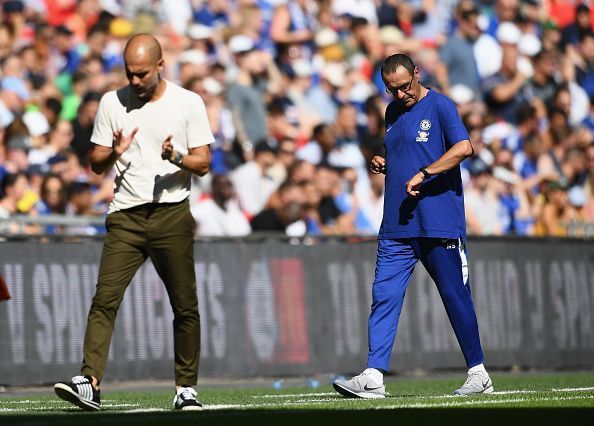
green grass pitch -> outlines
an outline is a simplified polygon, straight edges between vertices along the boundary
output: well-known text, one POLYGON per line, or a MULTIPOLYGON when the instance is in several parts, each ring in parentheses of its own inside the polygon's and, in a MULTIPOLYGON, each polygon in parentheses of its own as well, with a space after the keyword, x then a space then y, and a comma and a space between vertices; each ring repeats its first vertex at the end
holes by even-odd
POLYGON ((171 409, 173 391, 110 391, 108 383, 102 389, 102 411, 93 413, 86 413, 55 397, 51 389, 41 393, 0 395, 0 425, 43 425, 108 424, 112 425, 217 424, 297 423, 307 426, 318 424, 375 424, 379 421, 395 425, 435 423, 440 426, 444 424, 497 424, 503 426, 511 424, 539 425, 578 422, 580 426, 594 423, 594 372, 574 372, 570 373, 492 373, 495 390, 494 394, 471 397, 456 397, 451 394, 463 381, 463 375, 390 378, 386 385, 389 396, 383 400, 346 399, 335 393, 329 383, 324 383, 318 388, 292 387, 276 390, 271 387, 199 387, 199 398, 204 404, 204 411, 187 413, 176 412, 171 409))

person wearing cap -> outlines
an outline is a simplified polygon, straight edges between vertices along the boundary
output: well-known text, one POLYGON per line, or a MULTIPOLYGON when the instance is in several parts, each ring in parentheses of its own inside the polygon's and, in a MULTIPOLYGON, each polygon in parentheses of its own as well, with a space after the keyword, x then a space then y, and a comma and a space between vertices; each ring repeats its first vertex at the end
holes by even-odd
POLYGON ((182 52, 178 57, 177 79, 183 87, 187 82, 194 77, 205 77, 209 72, 209 59, 206 53, 201 50, 195 49, 190 49, 182 52))
POLYGON ((211 146, 211 173, 218 174, 223 174, 227 173, 233 160, 231 158, 231 153, 236 135, 236 131, 231 111, 225 101, 223 96, 224 86, 211 76, 203 78, 195 77, 186 83, 185 88, 198 94, 204 99, 212 131, 216 141, 211 146))
POLYGON ((256 77, 264 72, 266 65, 256 51, 254 42, 249 37, 240 34, 232 37, 228 42, 228 46, 234 58, 238 68, 235 80, 229 84, 225 96, 227 102, 231 108, 234 118, 235 125, 238 131, 238 138, 245 158, 249 159, 252 154, 255 142, 267 138, 266 125, 266 108, 260 91, 255 87, 256 77))
POLYGON ((521 104, 531 100, 527 88, 527 84, 528 80, 531 76, 527 70, 519 68, 519 53, 518 44, 521 38, 521 33, 518 27, 514 24, 510 22, 501 23, 497 31, 497 37, 502 49, 502 60, 500 70, 493 75, 482 81, 482 90, 485 102, 491 113, 497 117, 515 125, 517 117, 517 111, 521 104))
POLYGON ((330 28, 321 28, 316 34, 314 40, 317 50, 317 54, 323 58, 324 63, 333 62, 338 62, 344 60, 344 52, 339 39, 338 33, 330 28))
POLYGON ((496 0, 494 7, 495 14, 489 15, 487 27, 485 32, 495 38, 500 24, 506 22, 516 22, 519 14, 519 0, 496 0))
POLYGON ((292 62, 291 67, 291 79, 286 91, 286 96, 292 104, 293 108, 297 113, 301 122, 314 123, 319 121, 319 116, 317 115, 315 105, 311 104, 308 99, 307 94, 311 89, 314 72, 312 64, 307 60, 299 59, 292 62))
POLYGON ((385 174, 384 214, 379 234, 375 278, 372 288, 372 302, 368 325, 368 350, 367 368, 360 374, 349 380, 335 380, 334 389, 345 397, 378 399, 386 396, 383 376, 389 369, 393 346, 406 290, 415 266, 420 259, 436 284, 469 369, 466 382, 455 391, 455 395, 473 395, 493 392, 492 382, 483 364, 484 358, 480 342, 478 324, 471 295, 465 244, 466 236, 463 189, 459 164, 474 153, 469 137, 453 102, 445 96, 420 84, 420 72, 410 57, 402 53, 386 57, 381 67, 386 89, 395 98, 386 109, 385 157, 375 156, 371 162, 371 172, 385 174))
POLYGON ((202 52, 207 55, 212 55, 214 49, 213 42, 214 32, 212 28, 208 26, 196 23, 189 26, 187 30, 186 34, 189 40, 189 50, 197 50, 202 52))
POLYGON ((480 80, 478 72, 478 67, 474 52, 474 45, 481 33, 478 24, 478 17, 479 13, 474 1, 470 0, 461 0, 457 5, 454 14, 458 27, 455 33, 449 37, 440 49, 440 58, 443 66, 439 68, 438 75, 438 80, 442 88, 448 93, 451 87, 459 84, 463 84, 471 89, 474 95, 478 97, 480 93, 480 80))
POLYGON ((114 196, 109 206, 106 221, 107 230, 100 263, 95 295, 89 313, 84 341, 81 373, 68 381, 56 383, 54 389, 58 397, 74 404, 86 411, 98 411, 101 407, 99 386, 104 374, 117 313, 127 287, 145 260, 150 257, 166 287, 173 313, 174 365, 175 383, 174 408, 180 410, 199 410, 202 406, 193 387, 197 384, 200 346, 200 327, 194 266, 194 239, 195 223, 190 211, 189 200, 192 173, 203 177, 210 168, 210 145, 214 140, 203 101, 198 95, 162 78, 165 64, 160 43, 150 34, 138 34, 128 40, 123 53, 128 84, 120 89, 109 91, 101 97, 92 135, 91 168, 97 175, 116 169, 114 196))
POLYGON ((307 102, 311 104, 323 123, 330 123, 335 121, 338 109, 337 99, 335 95, 337 90, 341 88, 346 82, 346 71, 341 63, 333 62, 335 63, 327 63, 323 66, 318 83, 309 89, 306 95, 307 102))
POLYGON ((14 119, 14 115, 19 115, 30 98, 30 92, 25 82, 21 78, 10 76, 6 76, 0 80, 0 102, 13 116, 5 118, 8 123, 3 123, 6 128, 14 119))
POLYGON ((59 120, 53 128, 49 129, 48 141, 45 145, 37 149, 32 149, 29 153, 29 162, 32 164, 45 164, 52 157, 69 149, 73 137, 72 124, 66 120, 59 120))

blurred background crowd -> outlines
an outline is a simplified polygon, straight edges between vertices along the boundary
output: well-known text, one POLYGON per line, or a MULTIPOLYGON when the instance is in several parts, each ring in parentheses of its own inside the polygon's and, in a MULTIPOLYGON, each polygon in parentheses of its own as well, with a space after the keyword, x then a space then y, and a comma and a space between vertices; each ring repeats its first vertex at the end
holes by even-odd
POLYGON ((69 226, 41 223, 24 225, 13 218, 52 215, 103 217, 113 194, 114 174, 96 175, 89 168, 90 137, 100 96, 127 84, 121 54, 128 37, 139 32, 155 35, 164 48, 165 78, 199 94, 204 99, 216 142, 212 147, 212 168, 207 177, 194 180, 191 201, 199 236, 240 236, 262 231, 278 231, 290 236, 377 234, 383 211, 384 176, 368 173, 370 158, 383 153, 384 111, 391 98, 385 91, 379 70, 383 58, 394 53, 408 53, 419 66, 422 84, 449 95, 458 107, 475 147, 475 155, 461 164, 469 235, 594 236, 594 16, 589 2, 563 0, 50 0, 2 1, 0 23, 0 234, 102 233, 105 228, 95 223, 69 226))

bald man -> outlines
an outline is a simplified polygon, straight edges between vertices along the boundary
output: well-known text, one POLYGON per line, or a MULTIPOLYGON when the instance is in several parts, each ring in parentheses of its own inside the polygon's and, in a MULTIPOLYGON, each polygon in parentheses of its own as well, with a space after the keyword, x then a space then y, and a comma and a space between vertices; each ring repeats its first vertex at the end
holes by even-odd
POLYGON ((58 383, 54 387, 57 395, 87 411, 100 410, 100 394, 99 385, 102 380, 117 312, 128 285, 145 260, 150 257, 167 290, 174 315, 173 321, 176 389, 173 407, 183 410, 199 410, 201 406, 193 386, 197 383, 200 341, 200 324, 195 283, 193 239, 195 224, 189 208, 190 181, 192 173, 201 176, 208 172, 210 165, 210 144, 214 141, 203 100, 196 94, 186 90, 161 77, 164 68, 161 47, 155 38, 147 34, 139 34, 129 40, 124 51, 125 70, 129 84, 119 90, 106 93, 101 99, 91 139, 94 146, 90 158, 93 171, 100 174, 114 167, 116 173, 114 197, 109 207, 106 222, 107 233, 101 258, 96 292, 90 309, 84 343, 81 375, 73 377, 70 382, 58 383))

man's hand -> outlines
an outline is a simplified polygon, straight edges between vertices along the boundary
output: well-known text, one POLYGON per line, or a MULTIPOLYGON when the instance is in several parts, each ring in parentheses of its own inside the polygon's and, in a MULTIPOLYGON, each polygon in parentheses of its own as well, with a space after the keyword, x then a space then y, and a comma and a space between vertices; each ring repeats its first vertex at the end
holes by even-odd
POLYGON ((115 153, 120 156, 128 149, 132 142, 135 136, 139 129, 136 127, 129 136, 125 136, 122 129, 118 129, 117 131, 113 132, 113 143, 112 148, 115 153))
POLYGON ((416 174, 405 184, 406 188, 407 195, 412 198, 418 198, 420 194, 420 189, 421 185, 425 179, 423 174, 420 172, 416 174))
POLYGON ((375 174, 379 174, 381 173, 386 174, 386 162, 384 158, 380 156, 374 156, 371 162, 370 170, 375 174))
POLYGON ((163 142, 162 147, 162 151, 161 156, 163 160, 171 161, 174 159, 176 152, 173 148, 173 144, 171 141, 173 136, 169 135, 163 142))

